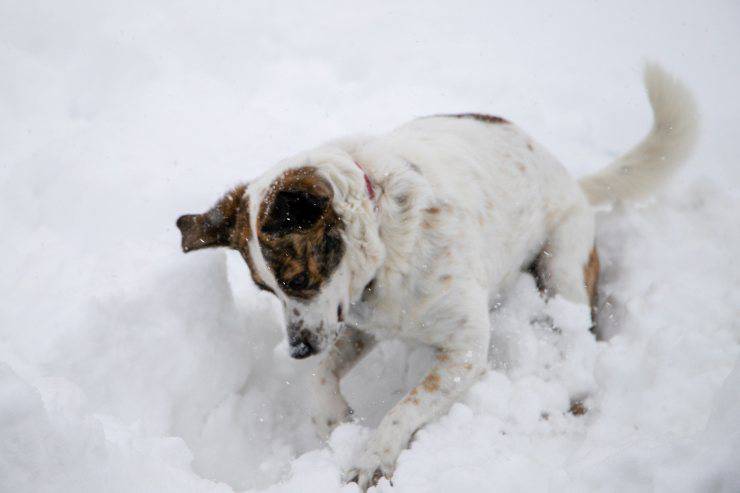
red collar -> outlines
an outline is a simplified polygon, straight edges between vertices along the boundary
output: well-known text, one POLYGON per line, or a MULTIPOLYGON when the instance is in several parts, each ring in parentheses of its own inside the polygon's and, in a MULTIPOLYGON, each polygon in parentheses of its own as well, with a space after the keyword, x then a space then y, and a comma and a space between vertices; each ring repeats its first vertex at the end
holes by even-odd
POLYGON ((361 164, 355 161, 356 166, 363 172, 366 188, 368 195, 371 200, 375 200, 375 196, 376 196, 374 188, 371 181, 364 168, 361 164))

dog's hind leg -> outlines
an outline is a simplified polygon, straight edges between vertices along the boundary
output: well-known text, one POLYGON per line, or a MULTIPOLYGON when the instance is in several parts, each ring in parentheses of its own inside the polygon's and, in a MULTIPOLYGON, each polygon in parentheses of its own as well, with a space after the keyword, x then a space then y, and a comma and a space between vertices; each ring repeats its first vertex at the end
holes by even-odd
POLYGON ((326 440, 334 428, 342 422, 348 421, 351 415, 351 411, 339 388, 340 379, 354 367, 356 363, 374 347, 375 343, 374 337, 352 328, 347 328, 342 333, 328 352, 327 356, 319 365, 312 380, 313 404, 312 421, 319 437, 326 440))
POLYGON ((596 305, 596 285, 598 280, 599 266, 598 256, 594 244, 594 217, 591 208, 578 206, 569 209, 551 229, 547 242, 536 261, 534 269, 539 288, 548 296, 559 294, 571 301, 590 305, 593 313, 596 305))

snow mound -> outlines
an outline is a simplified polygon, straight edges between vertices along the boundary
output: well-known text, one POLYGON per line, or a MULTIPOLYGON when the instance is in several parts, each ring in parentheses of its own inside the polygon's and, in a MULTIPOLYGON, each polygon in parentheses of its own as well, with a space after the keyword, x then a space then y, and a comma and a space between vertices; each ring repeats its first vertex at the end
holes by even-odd
MULTIPOLYGON (((431 363, 431 352, 392 341, 381 344, 343 383, 343 389, 358 412, 358 422, 340 426, 326 445, 314 439, 307 413, 310 400, 305 382, 315 363, 289 360, 283 339, 279 310, 271 296, 253 291, 240 260, 216 251, 163 259, 136 271, 137 282, 114 285, 86 304, 77 323, 67 329, 44 355, 43 365, 29 365, 3 345, 0 398, 3 411, 0 474, 6 491, 321 491, 353 491, 354 485, 341 485, 340 478, 384 413, 419 380, 431 363)), ((419 431, 409 449, 401 454, 393 483, 381 482, 378 491, 597 490, 615 488, 731 491, 738 479, 732 459, 739 445, 737 383, 738 332, 731 308, 738 294, 727 290, 729 273, 720 260, 729 244, 698 265, 689 261, 696 249, 704 249, 708 239, 685 226, 701 227, 709 236, 722 221, 728 205, 715 189, 700 187, 647 208, 625 208, 604 214, 598 238, 603 262, 601 329, 608 340, 598 341, 589 331, 589 311, 559 298, 543 301, 530 275, 525 275, 492 314, 491 370, 442 418, 419 431), (664 244, 683 245, 666 252, 664 244)), ((738 235, 726 239, 740 246, 738 235)))
POLYGON ((0 1, 0 225, 0 492, 357 492, 339 480, 386 411, 422 378, 432 361, 430 349, 384 341, 341 384, 357 415, 356 422, 340 426, 325 444, 311 430, 307 379, 318 362, 288 358, 278 302, 254 288, 242 260, 235 252, 203 251, 182 255, 174 220, 179 214, 204 210, 231 185, 254 176, 281 157, 348 132, 379 132, 416 115, 488 110, 517 122, 551 149, 577 175, 594 171, 640 139, 651 122, 638 75, 639 60, 649 56, 681 76, 697 95, 704 130, 698 148, 673 187, 643 206, 619 205, 599 216, 597 241, 602 263, 598 342, 589 331, 588 313, 560 299, 542 300, 526 274, 492 314, 491 368, 447 414, 419 431, 399 460, 393 483, 381 481, 377 492, 545 491, 740 491, 737 457, 740 450, 740 308, 738 130, 740 65, 729 64, 738 45, 737 7, 728 3, 699 9, 693 1, 666 6, 629 0, 613 7, 585 1, 566 9, 549 2, 523 4, 480 2, 452 11, 445 2, 331 2, 310 8, 291 2, 126 2, 46 2, 0 1))

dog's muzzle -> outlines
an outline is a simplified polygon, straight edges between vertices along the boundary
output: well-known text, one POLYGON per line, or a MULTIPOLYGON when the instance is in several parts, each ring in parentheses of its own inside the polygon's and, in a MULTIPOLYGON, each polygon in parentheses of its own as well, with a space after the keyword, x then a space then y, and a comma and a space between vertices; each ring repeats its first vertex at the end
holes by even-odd
POLYGON ((318 353, 315 340, 311 333, 303 329, 302 328, 302 323, 295 324, 291 324, 288 329, 288 340, 290 348, 290 357, 297 359, 303 359, 318 353))

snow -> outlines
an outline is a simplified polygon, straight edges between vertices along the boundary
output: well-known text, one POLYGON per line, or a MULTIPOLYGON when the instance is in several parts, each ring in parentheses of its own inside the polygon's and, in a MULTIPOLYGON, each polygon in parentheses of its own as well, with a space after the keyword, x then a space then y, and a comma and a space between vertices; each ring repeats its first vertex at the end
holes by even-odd
POLYGON ((180 213, 204 210, 230 185, 256 175, 279 158, 344 133, 382 131, 418 115, 470 111, 500 113, 525 128, 579 175, 598 168, 637 141, 649 126, 649 108, 640 85, 639 69, 644 58, 660 61, 695 90, 703 115, 700 147, 674 184, 647 204, 619 206, 599 215, 598 242, 602 257, 602 342, 588 335, 588 314, 558 298, 545 305, 526 275, 494 315, 491 371, 446 415, 418 432, 399 460, 392 486, 383 479, 377 491, 740 491, 740 409, 740 311, 738 130, 740 66, 737 62, 739 8, 734 2, 620 2, 612 6, 590 2, 550 3, 472 2, 456 6, 440 2, 177 2, 0 1, 0 225, 0 490, 4 492, 229 492, 357 492, 339 479, 382 416, 419 378, 430 363, 429 349, 384 342, 341 384, 359 419, 336 430, 327 445, 314 438, 308 416, 307 378, 316 362, 291 360, 286 352, 279 305, 269 295, 255 290, 238 254, 216 250, 181 255, 174 220, 180 213), (581 417, 568 412, 575 397, 588 409, 581 417))

